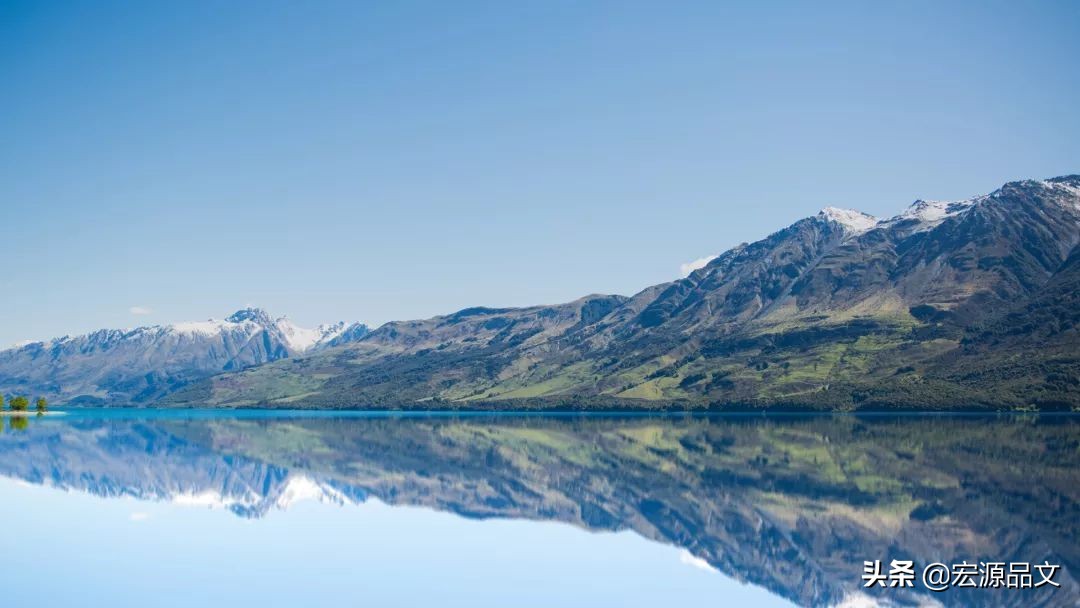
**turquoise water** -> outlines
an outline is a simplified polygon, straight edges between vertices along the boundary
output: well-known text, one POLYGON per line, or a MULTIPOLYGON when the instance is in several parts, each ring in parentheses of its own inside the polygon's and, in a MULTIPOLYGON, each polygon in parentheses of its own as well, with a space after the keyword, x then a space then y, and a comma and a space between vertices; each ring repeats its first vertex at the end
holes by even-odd
POLYGON ((969 606, 1064 606, 1080 600, 1075 573, 1080 561, 1080 418, 996 416, 686 416, 419 414, 186 410, 73 410, 60 416, 5 421, 0 436, 0 499, 6 518, 0 553, 19 569, 18 584, 6 586, 3 606, 89 605, 118 606, 454 605, 461 606, 655 606, 659 605, 826 606, 858 601, 969 606), (1053 586, 1031 589, 863 589, 863 561, 909 559, 918 564, 993 561, 1057 564, 1053 586))

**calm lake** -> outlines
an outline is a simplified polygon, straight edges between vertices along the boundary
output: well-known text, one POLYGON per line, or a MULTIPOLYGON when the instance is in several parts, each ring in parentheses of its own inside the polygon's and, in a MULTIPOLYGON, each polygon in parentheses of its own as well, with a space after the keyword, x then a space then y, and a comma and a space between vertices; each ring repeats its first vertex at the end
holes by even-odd
POLYGON ((0 496, 5 525, 0 547, 6 568, 2 606, 499 606, 831 606, 910 605, 979 606, 1077 606, 1080 591, 1080 417, 878 416, 412 416, 239 412, 73 411, 63 416, 0 420, 0 496), (877 560, 887 575, 892 560, 911 560, 918 574, 929 563, 1049 564, 1056 567, 1051 583, 1025 589, 974 587, 932 592, 917 575, 913 586, 864 588, 864 562, 877 560))

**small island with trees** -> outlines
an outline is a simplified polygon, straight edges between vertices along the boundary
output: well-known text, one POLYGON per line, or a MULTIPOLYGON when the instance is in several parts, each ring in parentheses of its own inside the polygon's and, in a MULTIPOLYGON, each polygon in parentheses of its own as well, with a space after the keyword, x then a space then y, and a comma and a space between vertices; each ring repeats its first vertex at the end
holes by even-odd
POLYGON ((43 415, 49 413, 47 400, 43 397, 36 398, 33 404, 34 408, 32 412, 30 407, 31 403, 29 398, 25 396, 19 396, 13 395, 6 398, 0 394, 0 415, 16 416, 43 415))

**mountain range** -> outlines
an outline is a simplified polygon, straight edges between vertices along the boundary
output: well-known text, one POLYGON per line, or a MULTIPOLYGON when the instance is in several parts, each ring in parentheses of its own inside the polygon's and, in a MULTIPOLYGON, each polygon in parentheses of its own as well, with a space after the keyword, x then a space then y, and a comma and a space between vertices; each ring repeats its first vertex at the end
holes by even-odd
MULTIPOLYGON (((650 287, 633 296, 591 295, 567 304, 510 309, 476 307, 425 320, 399 321, 325 341, 316 330, 300 339, 308 348, 291 347, 288 332, 258 324, 237 341, 214 337, 210 364, 194 366, 188 349, 150 349, 164 358, 141 357, 137 340, 129 352, 141 364, 117 366, 109 349, 98 349, 109 377, 90 381, 79 376, 82 343, 68 355, 61 340, 0 353, 0 390, 41 388, 74 401, 98 398, 114 404, 147 403, 163 406, 462 409, 812 408, 817 409, 1080 409, 1080 175, 1047 179, 1010 182, 988 195, 955 202, 917 201, 897 216, 882 220, 857 211, 828 207, 758 241, 733 247, 683 279, 650 287), (176 370, 157 378, 162 367, 176 370)), ((165 331, 174 342, 184 324, 165 331)))
POLYGON ((239 370, 280 359, 315 352, 361 338, 369 331, 364 324, 340 322, 311 329, 299 327, 287 318, 273 318, 261 309, 246 308, 223 319, 152 326, 121 330, 101 330, 78 336, 66 336, 45 342, 36 342, 0 352, 0 392, 43 395, 54 402, 75 405, 122 405, 146 403, 199 379, 219 373, 239 370))

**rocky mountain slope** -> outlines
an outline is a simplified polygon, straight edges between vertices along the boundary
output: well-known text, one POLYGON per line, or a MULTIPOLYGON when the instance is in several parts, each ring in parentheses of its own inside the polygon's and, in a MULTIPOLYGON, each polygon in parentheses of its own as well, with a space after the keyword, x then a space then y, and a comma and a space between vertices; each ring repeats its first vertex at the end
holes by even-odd
POLYGON ((69 336, 0 351, 0 394, 23 394, 44 395, 53 402, 75 404, 129 404, 146 402, 198 379, 222 372, 239 370, 276 360, 317 351, 361 338, 368 332, 366 326, 358 323, 325 325, 312 329, 298 327, 285 317, 275 319, 262 310, 249 308, 237 312, 225 319, 154 326, 123 330, 102 330, 79 336, 69 336))
POLYGON ((0 391, 43 393, 59 402, 180 406, 458 409, 615 408, 1042 409, 1080 409, 1080 338, 1075 311, 1080 235, 1080 175, 1009 183, 990 194, 956 202, 917 201, 896 217, 880 220, 856 211, 829 207, 756 242, 733 247, 683 279, 647 288, 634 296, 592 295, 566 304, 515 309, 472 308, 425 320, 391 322, 372 331, 359 324, 303 329, 255 310, 242 311, 226 320, 103 332, 0 352, 0 391))
POLYGON ((387 323, 355 343, 210 379, 163 400, 162 405, 451 408, 652 408, 656 407, 889 409, 1016 408, 1066 409, 1080 407, 1080 345, 1074 307, 1080 224, 1080 175, 1009 183, 991 194, 957 202, 917 201, 898 216, 881 221, 856 211, 827 208, 757 242, 734 247, 684 279, 646 289, 632 297, 592 296, 564 305, 514 309, 475 308, 428 320, 387 323))

